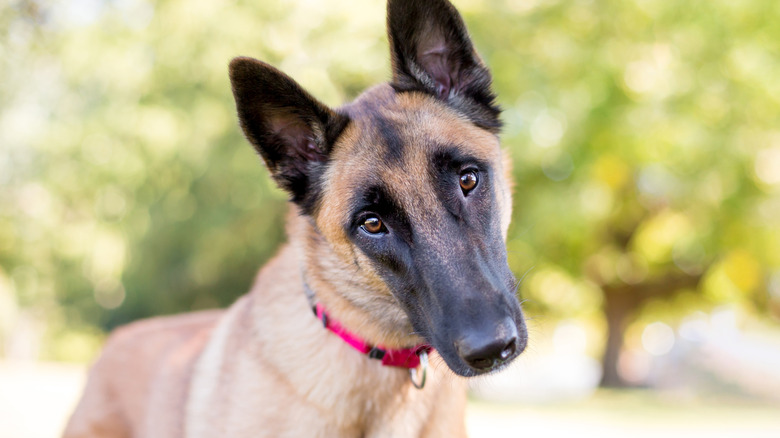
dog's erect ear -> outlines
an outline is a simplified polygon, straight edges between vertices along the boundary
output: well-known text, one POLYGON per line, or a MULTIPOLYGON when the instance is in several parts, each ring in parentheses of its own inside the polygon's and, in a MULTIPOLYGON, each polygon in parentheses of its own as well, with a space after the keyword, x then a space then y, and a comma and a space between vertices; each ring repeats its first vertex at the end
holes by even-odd
POLYGON ((499 109, 495 102, 495 96, 490 88, 492 77, 473 47, 464 23, 456 8, 448 0, 388 0, 388 10, 387 23, 393 73, 393 86, 399 91, 423 91, 435 96, 466 115, 477 125, 495 132, 500 128, 499 109))
POLYGON ((270 65, 251 58, 240 57, 232 60, 229 69, 233 92, 241 125, 247 138, 261 155, 276 182, 292 195, 292 200, 306 209, 312 201, 315 180, 329 154, 334 143, 349 120, 346 116, 335 112, 315 99, 288 76, 270 65))

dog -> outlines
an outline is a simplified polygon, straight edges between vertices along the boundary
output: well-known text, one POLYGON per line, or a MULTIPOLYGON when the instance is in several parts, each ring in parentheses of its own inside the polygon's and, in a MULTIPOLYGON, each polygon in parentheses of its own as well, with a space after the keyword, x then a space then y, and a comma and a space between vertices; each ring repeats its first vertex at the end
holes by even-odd
POLYGON ((527 331, 516 293, 517 283, 508 266, 505 243, 511 215, 510 170, 498 138, 501 123, 488 69, 475 51, 462 18, 448 0, 388 0, 387 19, 393 80, 369 89, 352 102, 334 110, 322 104, 281 71, 258 60, 241 57, 231 60, 229 72, 241 128, 265 163, 276 183, 291 196, 287 243, 259 273, 250 291, 225 311, 211 311, 139 321, 114 331, 91 371, 84 394, 65 430, 64 437, 465 437, 466 378, 500 370, 527 347, 527 331))

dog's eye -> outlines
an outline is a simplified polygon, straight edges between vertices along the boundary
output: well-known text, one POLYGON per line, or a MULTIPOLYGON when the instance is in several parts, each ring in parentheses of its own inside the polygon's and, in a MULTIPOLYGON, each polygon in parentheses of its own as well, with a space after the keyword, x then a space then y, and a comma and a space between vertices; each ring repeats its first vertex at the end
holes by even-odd
POLYGON ((478 173, 474 170, 467 170, 460 174, 459 180, 460 186, 463 191, 464 195, 466 195, 470 192, 477 186, 478 180, 478 173))
POLYGON ((379 234, 385 231, 385 228, 382 221, 376 216, 367 216, 361 226, 362 229, 371 234, 379 234))

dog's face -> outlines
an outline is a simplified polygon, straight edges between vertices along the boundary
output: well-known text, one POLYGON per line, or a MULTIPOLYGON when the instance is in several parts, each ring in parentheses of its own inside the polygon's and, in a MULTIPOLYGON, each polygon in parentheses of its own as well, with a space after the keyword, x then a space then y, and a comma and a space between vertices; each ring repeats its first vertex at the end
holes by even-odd
POLYGON ((528 341, 522 313, 515 295, 515 280, 507 265, 505 243, 512 202, 497 133, 500 124, 488 72, 474 50, 459 14, 447 0, 391 0, 388 5, 388 26, 393 64, 393 83, 370 89, 353 103, 335 111, 319 103, 282 72, 253 59, 238 58, 231 63, 231 78, 243 129, 281 186, 290 192, 293 200, 312 221, 318 242, 371 287, 349 293, 362 295, 348 298, 352 302, 370 309, 372 300, 390 304, 398 310, 378 317, 401 331, 412 332, 434 346, 454 372, 467 377, 493 370, 517 357, 528 341))

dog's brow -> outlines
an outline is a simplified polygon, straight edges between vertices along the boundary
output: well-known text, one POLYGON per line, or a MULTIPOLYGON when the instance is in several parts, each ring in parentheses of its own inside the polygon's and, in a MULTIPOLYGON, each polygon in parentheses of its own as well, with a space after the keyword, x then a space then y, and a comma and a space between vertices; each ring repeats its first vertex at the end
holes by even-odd
POLYGON ((351 202, 353 215, 356 215, 368 209, 381 213, 376 209, 383 209, 387 208, 400 209, 398 205, 383 186, 378 184, 368 186, 363 192, 356 192, 351 202))
POLYGON ((381 116, 377 116, 373 118, 379 134, 384 144, 385 150, 384 159, 386 163, 391 164, 398 163, 403 160, 403 155, 404 143, 396 126, 386 118, 381 116))
POLYGON ((441 145, 433 148, 430 157, 431 170, 436 174, 443 169, 461 167, 467 164, 472 164, 481 169, 486 169, 490 167, 487 161, 472 154, 467 146, 461 145, 441 145))

